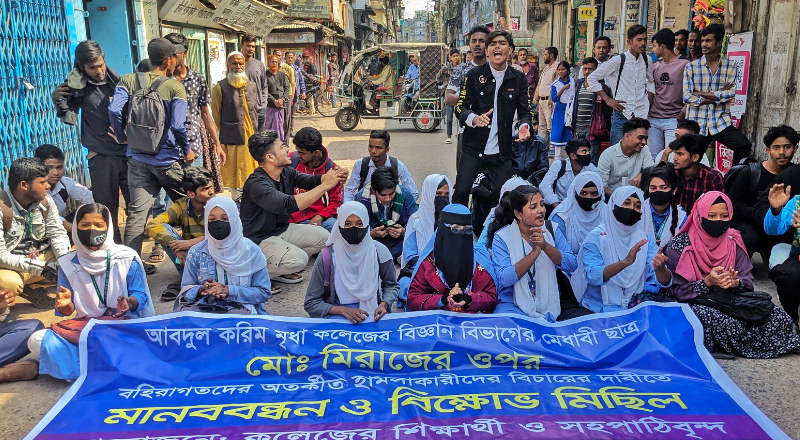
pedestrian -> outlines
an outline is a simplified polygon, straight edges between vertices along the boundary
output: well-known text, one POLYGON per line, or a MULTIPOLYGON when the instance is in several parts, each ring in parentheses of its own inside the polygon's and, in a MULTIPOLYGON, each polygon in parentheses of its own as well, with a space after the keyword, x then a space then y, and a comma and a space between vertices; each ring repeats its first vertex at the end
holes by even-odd
POLYGON ((122 239, 119 228, 119 196, 121 192, 127 209, 131 200, 128 182, 128 161, 126 145, 120 143, 109 129, 111 125, 108 108, 120 78, 118 73, 106 65, 104 51, 96 41, 88 40, 78 44, 75 50, 74 68, 69 74, 66 81, 53 91, 51 95, 57 110, 56 115, 65 124, 78 126, 78 113, 81 113, 80 124, 81 145, 88 150, 87 158, 94 200, 108 207, 111 212, 115 243, 121 243, 122 239))
POLYGON ((638 187, 641 179, 642 170, 655 164, 647 147, 649 123, 645 118, 633 118, 625 121, 622 128, 623 136, 619 143, 611 146, 602 153, 598 165, 598 172, 601 176, 605 187, 605 196, 609 198, 617 188, 627 185, 638 187))
POLYGON ((525 48, 519 48, 517 56, 517 64, 525 75, 528 82, 529 92, 535 90, 539 79, 539 73, 538 66, 529 62, 528 59, 528 50, 525 48))
MULTIPOLYGON (((611 39, 607 36, 600 36, 595 39, 592 50, 593 56, 592 56, 596 61, 596 65, 592 71, 596 70, 596 69, 610 58, 611 44, 611 39)), ((585 79, 588 75, 581 69, 578 76, 579 79, 585 79)), ((586 60, 585 58, 581 65, 582 67, 586 60)))
MULTIPOLYGON (((320 86, 320 79, 318 75, 318 71, 313 61, 313 52, 306 50, 303 54, 303 74, 305 82, 308 87, 320 86)), ((310 96, 307 96, 307 102, 310 116, 316 114, 316 104, 313 92, 310 96)), ((319 93, 318 89, 315 93, 319 93)))
POLYGON ((685 68, 689 61, 681 58, 674 53, 675 36, 670 29, 661 29, 652 37, 653 51, 661 59, 653 64, 653 75, 655 91, 649 114, 649 121, 651 126, 648 132, 648 146, 655 161, 669 142, 675 139, 675 131, 678 119, 684 119, 683 86, 683 76, 685 68))
MULTIPOLYGON (((458 66, 460 58, 460 51, 454 48, 450 50, 449 60, 450 62, 441 67, 436 77, 436 83, 444 85, 443 98, 446 93, 446 88, 449 83, 454 69, 458 66)), ((445 105, 445 116, 447 135, 445 143, 449 144, 452 143, 452 126, 454 110, 455 105, 445 105)))
POLYGON ((216 84, 212 90, 212 112, 214 121, 218 130, 221 144, 227 158, 226 162, 222 167, 222 178, 227 188, 238 189, 243 188, 244 182, 257 166, 256 162, 252 159, 247 148, 248 139, 254 134, 255 124, 258 120, 257 105, 260 95, 258 83, 250 80, 246 70, 245 56, 239 52, 233 52, 228 55, 227 62, 227 77, 216 84))
POLYGON ((294 115, 297 104, 300 99, 305 100, 306 96, 306 86, 303 78, 301 66, 299 64, 296 53, 292 52, 286 52, 285 56, 287 64, 292 68, 295 81, 294 88, 293 86, 294 93, 292 96, 292 100, 291 107, 287 111, 288 120, 289 120, 286 133, 289 137, 293 136, 293 129, 294 115))
POLYGON ((291 88, 289 80, 286 74, 280 70, 280 58, 276 55, 270 55, 268 58, 268 66, 267 77, 268 93, 266 97, 267 102, 264 127, 268 130, 272 130, 276 132, 281 142, 285 142, 287 137, 284 134, 284 125, 286 110, 289 104, 291 95, 291 88))
POLYGON ((680 204, 687 214, 691 214, 696 200, 703 194, 710 191, 723 191, 724 185, 721 172, 700 163, 700 158, 704 153, 707 147, 707 138, 699 135, 689 134, 678 138, 671 143, 670 147, 674 152, 674 168, 679 180, 680 204))
POLYGON ((701 58, 703 55, 701 44, 701 30, 694 28, 689 33, 687 43, 688 55, 689 61, 694 61, 701 58))
MULTIPOLYGON (((337 166, 330 157, 328 151, 324 146, 322 135, 315 127, 302 127, 292 141, 296 150, 291 156, 292 166, 300 172, 311 175, 321 175, 326 173, 337 166)), ((331 232, 337 221, 336 216, 337 211, 343 202, 344 189, 343 185, 339 184, 331 189, 307 208, 293 213, 290 218, 290 223, 309 224, 320 226, 331 232)), ((305 190, 298 187, 294 189, 295 195, 302 194, 305 190)))
MULTIPOLYGON (((551 95, 551 87, 557 76, 556 72, 557 66, 558 49, 554 47, 549 47, 544 50, 543 60, 545 67, 541 72, 540 79, 533 95, 533 105, 535 105, 538 113, 539 126, 541 136, 546 139, 548 146, 550 141, 550 133, 552 125, 552 118, 554 105, 551 95)), ((550 156, 554 158, 554 152, 552 146, 550 149, 550 156)))
POLYGON ((733 124, 731 117, 731 102, 735 96, 736 80, 737 76, 735 63, 721 56, 722 47, 725 40, 725 29, 723 25, 712 24, 701 31, 703 57, 688 64, 685 69, 683 87, 683 102, 687 105, 686 118, 699 123, 701 135, 707 136, 709 143, 718 142, 733 150, 733 165, 750 156, 752 144, 733 124))
MULTIPOLYGON (((459 98, 465 75, 473 68, 484 65, 487 61, 486 54, 486 38, 490 32, 485 26, 477 26, 472 29, 467 37, 469 42, 470 50, 467 55, 467 61, 454 68, 445 92, 445 104, 455 106, 459 98)), ((457 126, 456 170, 460 165, 463 147, 463 136, 464 128, 460 121, 457 126)))
POLYGON ((687 48, 688 44, 689 31, 685 29, 679 29, 675 34, 675 42, 674 53, 681 59, 691 60, 688 56, 687 48))
POLYGON ((562 148, 571 138, 571 132, 570 125, 565 123, 565 113, 569 104, 573 101, 575 94, 575 79, 569 76, 570 70, 569 62, 561 61, 558 65, 556 70, 557 78, 551 84, 551 99, 555 104, 551 121, 550 140, 550 146, 554 153, 554 158, 557 162, 562 156, 562 148))
MULTIPOLYGON (((183 45, 176 45, 163 38, 158 38, 149 42, 147 50, 153 69, 150 73, 133 73, 124 76, 120 81, 109 109, 112 130, 120 142, 128 142, 128 182, 132 199, 129 208, 129 216, 126 223, 124 244, 141 255, 145 225, 156 196, 162 188, 173 202, 185 196, 182 188, 183 168, 194 162, 195 156, 188 143, 186 126, 187 104, 186 90, 180 82, 168 76, 174 72, 177 60, 176 53, 183 49, 183 45), (139 99, 131 99, 139 90, 146 87, 155 90, 164 106, 164 121, 155 121, 165 133, 160 140, 130 138, 133 112, 126 104, 130 101, 132 106, 143 101, 139 99)), ((146 274, 152 274, 157 269, 153 265, 145 264, 146 274)))
MULTIPOLYGON (((596 70, 599 63, 595 58, 590 57, 584 59, 581 66, 582 77, 576 80, 574 97, 571 107, 567 106, 567 114, 571 113, 570 127, 573 139, 585 139, 589 141, 591 150, 591 163, 596 166, 599 162, 601 143, 609 141, 609 129, 611 125, 611 115, 613 110, 594 92, 589 89, 586 77, 596 70)), ((602 85, 606 93, 610 93, 610 89, 604 84, 602 85)))
POLYGON ((72 232, 75 211, 67 211, 68 203, 77 206, 85 204, 95 203, 92 191, 64 174, 64 165, 65 157, 63 151, 54 145, 45 144, 40 146, 35 150, 34 157, 42 161, 48 169, 48 183, 50 187, 47 192, 54 201, 63 225, 68 234, 72 232))
POLYGON ((464 154, 459 166, 453 199, 454 203, 465 205, 468 203, 471 187, 477 176, 485 167, 488 171, 493 195, 492 204, 498 203, 501 184, 511 177, 512 169, 512 144, 525 142, 530 138, 531 110, 527 79, 524 75, 509 66, 506 60, 508 53, 514 49, 513 38, 509 32, 500 30, 490 33, 486 40, 489 63, 472 69, 466 74, 463 86, 455 111, 460 123, 465 125, 464 154), (519 122, 519 133, 516 141, 512 137, 512 125, 515 113, 519 122))
POLYGON ((618 144, 623 136, 622 126, 628 120, 635 118, 647 118, 649 114, 650 102, 650 95, 655 92, 651 67, 649 59, 646 53, 647 41, 647 29, 641 25, 634 25, 628 29, 627 34, 629 50, 605 62, 587 78, 590 90, 596 93, 613 109, 610 134, 610 145, 618 144), (608 95, 603 89, 600 80, 605 80, 605 84, 613 91, 613 95, 608 95))
POLYGON ((284 55, 280 49, 274 49, 272 55, 277 56, 279 63, 279 70, 286 75, 288 80, 289 92, 287 96, 287 101, 284 106, 284 116, 283 133, 286 140, 290 139, 293 113, 293 100, 296 93, 296 81, 294 68, 288 63, 284 61, 284 55))
POLYGON ((368 146, 369 156, 357 160, 354 165, 352 170, 352 174, 345 187, 344 202, 354 200, 357 192, 370 182, 371 176, 376 169, 387 167, 397 168, 400 183, 408 189, 416 200, 419 196, 416 185, 408 169, 404 163, 398 159, 389 156, 390 146, 390 135, 388 131, 384 130, 373 130, 370 134, 368 146))
MULTIPOLYGON (((254 84, 257 91, 258 92, 254 100, 249 100, 249 105, 254 107, 254 110, 257 116, 255 128, 258 132, 263 131, 265 123, 268 91, 267 78, 266 74, 267 70, 263 62, 255 58, 256 44, 257 39, 253 34, 245 33, 241 38, 241 46, 242 52, 245 62, 244 68, 248 81, 254 84)), ((228 66, 228 71, 230 74, 230 66, 228 66)), ((228 60, 231 60, 229 53, 228 60)), ((247 139, 245 137, 245 144, 247 139)))
POLYGON ((327 65, 327 85, 329 92, 331 108, 336 108, 336 98, 335 87, 339 77, 339 72, 338 57, 335 53, 331 55, 330 60, 327 65))

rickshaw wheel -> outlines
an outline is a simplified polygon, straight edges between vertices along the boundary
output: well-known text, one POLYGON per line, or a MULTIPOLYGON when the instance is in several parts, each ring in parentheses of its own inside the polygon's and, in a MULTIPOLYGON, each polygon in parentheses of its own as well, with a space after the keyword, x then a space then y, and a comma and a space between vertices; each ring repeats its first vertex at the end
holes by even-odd
POLYGON ((355 109, 351 107, 342 107, 337 113, 335 117, 335 122, 338 128, 343 131, 350 131, 354 129, 357 125, 359 121, 359 116, 355 109))
POLYGON ((421 110, 413 113, 412 116, 413 117, 412 121, 415 128, 418 132, 425 133, 430 133, 436 130, 438 125, 438 121, 435 117, 433 111, 427 110, 421 110))

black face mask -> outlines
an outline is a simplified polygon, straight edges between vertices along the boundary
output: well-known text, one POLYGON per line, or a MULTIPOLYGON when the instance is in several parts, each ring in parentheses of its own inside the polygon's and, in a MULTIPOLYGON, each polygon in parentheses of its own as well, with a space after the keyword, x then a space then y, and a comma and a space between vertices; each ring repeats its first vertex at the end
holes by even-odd
POLYGON ((708 234, 713 237, 720 237, 729 229, 731 221, 727 220, 710 220, 701 216, 701 226, 704 231, 708 234))
POLYGON ((224 240, 230 235, 231 231, 231 227, 229 221, 222 221, 220 220, 218 221, 209 222, 207 226, 209 235, 217 240, 224 240))
POLYGON ((435 196, 434 201, 435 224, 438 224, 438 219, 439 221, 440 214, 445 207, 450 203, 449 196, 435 196))
POLYGON ((596 198, 584 197, 576 195, 575 199, 580 208, 587 212, 593 210, 601 201, 600 197, 596 198))
POLYGON ((99 246, 103 245, 107 238, 108 230, 103 230, 89 229, 85 230, 79 229, 77 231, 77 236, 80 243, 87 247, 94 246, 99 246))
POLYGON ((588 166, 591 162, 591 155, 589 154, 585 154, 583 155, 575 155, 578 157, 574 160, 583 167, 588 166))
POLYGON ((365 227, 358 227, 342 228, 340 225, 339 229, 340 233, 346 242, 352 245, 357 245, 361 243, 365 237, 369 229, 365 227))
POLYGON ((673 195, 671 191, 657 191, 649 193, 649 197, 652 205, 665 205, 669 203, 672 199, 673 195))
POLYGON ((619 206, 614 206, 613 213, 616 219, 622 224, 628 226, 632 226, 639 222, 642 216, 641 212, 637 212, 631 208, 626 208, 619 206))

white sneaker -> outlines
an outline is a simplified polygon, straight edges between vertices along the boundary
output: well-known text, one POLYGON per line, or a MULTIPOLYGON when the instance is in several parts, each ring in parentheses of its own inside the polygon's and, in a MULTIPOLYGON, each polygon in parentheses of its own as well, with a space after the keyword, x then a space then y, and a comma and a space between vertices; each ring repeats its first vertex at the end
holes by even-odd
POLYGON ((452 141, 451 137, 448 137, 445 142, 447 144, 451 144, 452 142, 452 141))

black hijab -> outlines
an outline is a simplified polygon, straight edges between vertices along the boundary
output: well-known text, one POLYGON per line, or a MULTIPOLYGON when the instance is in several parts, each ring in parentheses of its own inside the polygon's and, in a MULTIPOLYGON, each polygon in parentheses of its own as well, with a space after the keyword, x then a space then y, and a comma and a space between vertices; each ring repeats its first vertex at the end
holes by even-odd
POLYGON ((474 254, 472 233, 464 234, 456 234, 451 230, 450 225, 456 225, 471 226, 472 221, 470 211, 462 205, 450 204, 442 211, 437 229, 435 233, 434 254, 436 268, 442 273, 448 287, 452 289, 457 282, 462 290, 466 290, 467 286, 471 283, 474 269, 474 254))

